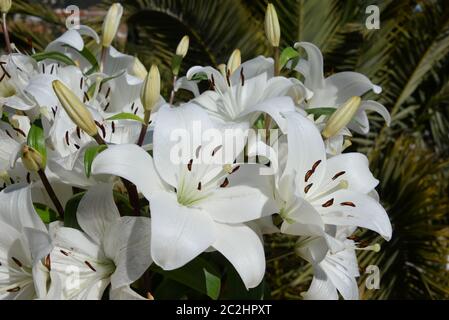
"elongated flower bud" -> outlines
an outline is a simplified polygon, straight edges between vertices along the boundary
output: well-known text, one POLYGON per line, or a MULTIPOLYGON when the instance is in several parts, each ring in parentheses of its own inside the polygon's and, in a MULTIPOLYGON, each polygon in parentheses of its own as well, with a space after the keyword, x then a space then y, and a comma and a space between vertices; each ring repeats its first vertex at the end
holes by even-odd
POLYGON ((226 65, 224 64, 219 64, 217 68, 223 76, 224 77, 226 77, 226 65))
POLYGON ((146 111, 151 111, 155 105, 156 105, 160 98, 161 81, 158 67, 156 65, 152 65, 143 85, 141 95, 141 101, 146 111))
POLYGON ((43 157, 39 152, 31 147, 24 145, 22 149, 22 162, 26 169, 31 172, 36 172, 42 169, 42 170, 45 169, 43 157))
POLYGON ((136 57, 135 56, 132 67, 131 74, 138 78, 142 80, 145 80, 146 76, 147 76, 148 72, 145 67, 140 60, 136 57))
POLYGON ((1 13, 8 13, 11 7, 12 3, 12 1, 10 0, 0 0, 0 9, 1 13))
POLYGON ((82 130, 92 137, 98 134, 98 131, 93 118, 91 114, 84 104, 74 93, 59 80, 54 80, 52 84, 55 93, 64 109, 73 122, 82 130))
POLYGON ((227 68, 231 75, 241 64, 241 53, 239 49, 235 49, 231 55, 228 61, 227 68))
POLYGON ((103 47, 109 47, 115 37, 119 27, 121 18, 123 13, 123 8, 120 3, 114 3, 109 9, 104 21, 102 31, 102 43, 103 47))
POLYGON ((361 98, 356 96, 349 99, 344 105, 340 107, 332 114, 327 122, 325 127, 322 133, 323 137, 329 138, 335 135, 349 123, 355 115, 358 110, 361 103, 361 98))
POLYGON ((269 3, 267 7, 265 18, 265 30, 267 38, 272 46, 275 47, 279 47, 281 31, 280 30, 280 26, 277 14, 275 8, 273 4, 269 3))
POLYGON ((181 40, 178 45, 176 51, 176 55, 180 56, 183 58, 186 56, 189 49, 189 38, 186 34, 181 40))

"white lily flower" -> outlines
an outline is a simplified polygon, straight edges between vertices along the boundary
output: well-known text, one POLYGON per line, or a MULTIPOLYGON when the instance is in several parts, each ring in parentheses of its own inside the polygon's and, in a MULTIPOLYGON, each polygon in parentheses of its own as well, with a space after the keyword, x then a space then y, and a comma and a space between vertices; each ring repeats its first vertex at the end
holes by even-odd
MULTIPOLYGON (((305 42, 299 42, 295 44, 295 48, 303 48, 306 52, 308 57, 307 60, 301 59, 294 69, 301 73, 305 78, 305 86, 313 92, 313 96, 307 100, 306 108, 338 108, 344 104, 347 100, 354 96, 359 97, 371 90, 377 94, 381 93, 382 88, 374 84, 365 76, 359 73, 353 72, 340 72, 325 78, 323 68, 323 57, 319 49, 314 44, 305 42)), ((385 120, 389 124, 391 120, 388 110, 377 102, 369 100, 362 102, 356 115, 347 127, 356 132, 366 135, 369 131, 369 122, 365 111, 374 111, 380 114, 385 120)))
MULTIPOLYGON (((319 132, 313 122, 298 113, 292 113, 287 116, 288 126, 288 158, 278 182, 278 197, 281 201, 281 216, 285 219, 280 231, 290 234, 313 236, 325 236, 325 225, 342 226, 357 226, 370 229, 380 234, 387 240, 391 239, 392 228, 388 217, 383 207, 368 194, 379 184, 369 170, 367 157, 358 153, 347 153, 327 159, 324 144, 319 132)), ((330 247, 333 247, 332 240, 328 238, 330 247)))
POLYGON ((80 202, 77 213, 78 222, 85 233, 75 229, 62 227, 57 231, 51 256, 51 276, 53 289, 51 299, 101 299, 103 293, 107 286, 111 284, 110 297, 129 297, 130 291, 129 285, 141 277, 151 264, 150 249, 150 219, 145 217, 121 217, 113 199, 112 185, 106 184, 100 184, 89 190, 80 202))
POLYGON ((17 300, 32 299, 45 296, 47 290, 48 270, 40 260, 51 250, 51 244, 46 227, 40 219, 33 207, 30 188, 19 183, 0 192, 0 203, 2 203, 0 210, 0 299, 13 299, 17 300), (35 241, 31 242, 28 237, 29 232, 42 236, 33 238, 35 241))
POLYGON ((356 250, 375 250, 379 249, 376 244, 373 248, 357 248, 354 241, 347 239, 353 232, 355 228, 349 227, 337 227, 334 233, 335 238, 340 244, 341 250, 334 253, 328 250, 326 240, 321 237, 307 237, 299 240, 298 243, 297 253, 302 257, 313 265, 314 275, 312 282, 307 292, 303 293, 304 299, 311 300, 338 300, 338 291, 345 300, 359 300, 359 292, 356 278, 360 276, 356 253, 356 250))
POLYGON ((151 251, 154 262, 167 270, 179 268, 206 250, 211 247, 220 252, 233 264, 248 288, 256 287, 263 278, 265 270, 265 260, 262 242, 254 231, 243 223, 271 214, 277 210, 271 200, 268 188, 268 177, 259 175, 259 165, 228 165, 230 170, 224 170, 222 165, 208 163, 200 160, 202 158, 210 159, 221 156, 224 148, 215 145, 211 146, 203 140, 196 140, 189 150, 182 149, 183 155, 192 160, 185 163, 173 163, 169 155, 176 146, 177 142, 170 140, 170 134, 177 129, 186 129, 185 134, 193 134, 194 121, 200 121, 204 130, 214 127, 204 110, 193 104, 187 104, 181 107, 173 108, 166 105, 160 109, 154 131, 154 159, 142 149, 134 145, 112 146, 97 156, 92 165, 92 173, 97 174, 114 174, 133 182, 149 201, 152 220, 152 236, 151 251))
POLYGON ((187 73, 187 77, 179 80, 178 86, 193 92, 196 96, 193 101, 205 108, 212 117, 220 122, 248 122, 251 126, 261 113, 268 113, 278 125, 282 127, 283 119, 280 113, 294 110, 294 105, 287 96, 297 97, 299 90, 304 98, 308 95, 304 86, 297 80, 288 79, 283 77, 274 77, 274 64, 273 59, 260 56, 240 65, 231 73, 226 76, 219 71, 210 67, 192 67, 187 73), (199 95, 198 87, 189 81, 194 75, 202 73, 206 74, 211 85, 211 89, 199 95))

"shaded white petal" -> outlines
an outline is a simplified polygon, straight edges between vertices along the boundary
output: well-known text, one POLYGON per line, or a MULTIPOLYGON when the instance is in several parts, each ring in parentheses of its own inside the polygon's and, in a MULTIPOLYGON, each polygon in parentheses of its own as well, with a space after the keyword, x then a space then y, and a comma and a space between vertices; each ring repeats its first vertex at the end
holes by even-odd
POLYGON ((312 184, 308 192, 312 192, 319 187, 325 172, 326 164, 326 154, 323 140, 319 131, 313 122, 297 112, 290 112, 285 115, 288 122, 288 159, 284 174, 297 173, 296 186, 299 194, 305 196, 305 186, 312 184))
POLYGON ((123 286, 123 287, 112 290, 111 288, 109 295, 110 300, 148 300, 137 293, 128 286, 123 286))
POLYGON ((263 278, 265 273, 265 257, 263 245, 260 239, 252 229, 244 225, 238 225, 216 224, 217 234, 217 239, 212 246, 221 253, 230 261, 241 277, 245 285, 248 289, 253 288, 259 285, 263 278))
POLYGON ((141 148, 136 145, 121 145, 109 146, 107 150, 104 151, 97 156, 92 164, 92 174, 110 174, 122 177, 130 181, 136 185, 139 190, 143 193, 146 198, 150 198, 152 194, 164 188, 161 180, 154 167, 153 160, 150 155, 141 148))
POLYGON ((114 262, 117 268, 111 278, 111 290, 126 286, 138 280, 149 267, 152 262, 150 248, 151 248, 150 241, 150 227, 151 229, 150 219, 145 217, 122 217, 120 223, 117 224, 119 228, 114 228, 110 230, 108 236, 105 240, 106 253, 114 251, 114 262), (114 249, 109 246, 116 244, 114 249))
POLYGON ((318 266, 314 266, 314 276, 311 284, 307 292, 303 294, 305 300, 338 300, 338 295, 337 291, 335 287, 327 276, 323 269, 318 266))
MULTIPOLYGON (((313 91, 317 88, 323 87, 324 83, 323 57, 319 48, 312 43, 304 42, 298 42, 293 46, 297 49, 301 47, 306 51, 307 55, 307 59, 306 63, 307 69, 299 68, 298 71, 304 74, 305 80, 305 86, 313 91)), ((298 64, 298 67, 301 67, 301 64, 298 64)))
MULTIPOLYGON (((364 155, 360 153, 345 153, 328 159, 326 173, 323 179, 323 184, 326 184, 326 188, 330 189, 338 185, 343 180, 348 182, 348 189, 354 191, 366 194, 373 190, 377 186, 379 182, 372 174, 369 168, 368 158, 364 155)), ((309 193, 310 197, 313 197, 313 193, 309 193)))
POLYGON ((390 125, 391 121, 391 117, 389 111, 381 104, 375 101, 369 100, 361 102, 360 110, 367 111, 373 111, 381 115, 386 122, 388 126, 390 125))
POLYGON ((1 205, 0 210, 0 217, 4 222, 9 224, 19 231, 26 227, 33 228, 45 232, 47 231, 44 224, 35 211, 31 197, 31 188, 26 184, 15 184, 4 189, 0 194, 0 201, 1 205))
POLYGON ((372 230, 378 233, 387 240, 391 240, 392 231, 392 227, 388 216, 385 210, 380 203, 379 203, 370 196, 348 190, 339 190, 326 197, 333 200, 333 205, 325 208, 318 204, 323 220, 326 224, 341 226, 358 226, 372 230), (351 205, 344 205, 349 202, 352 203, 355 207, 351 205))
POLYGON ((99 184, 89 189, 80 201, 77 211, 77 220, 80 226, 97 244, 101 244, 106 232, 110 225, 116 222, 120 219, 120 214, 113 198, 113 186, 110 184, 99 184))
POLYGON ((205 130, 215 127, 211 121, 205 110, 192 103, 175 108, 165 105, 160 108, 154 130, 153 140, 154 150, 154 160, 155 166, 162 179, 174 187, 178 187, 179 171, 180 165, 187 164, 190 160, 194 158, 195 152, 200 145, 206 145, 204 134, 205 130))
POLYGON ((151 252, 154 262, 166 270, 170 270, 178 268, 184 265, 196 257, 214 243, 216 236, 215 224, 207 212, 197 208, 181 206, 177 201, 175 193, 162 192, 157 194, 151 199, 150 204, 152 220, 151 223, 151 252))

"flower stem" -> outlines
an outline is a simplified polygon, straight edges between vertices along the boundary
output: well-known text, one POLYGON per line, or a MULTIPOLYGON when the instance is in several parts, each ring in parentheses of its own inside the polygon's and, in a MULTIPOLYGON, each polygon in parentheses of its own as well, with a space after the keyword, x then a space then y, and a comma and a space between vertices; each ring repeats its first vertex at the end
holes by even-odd
POLYGON ((144 122, 143 122, 138 140, 136 144, 139 146, 142 146, 147 131, 151 113, 150 111, 145 111, 144 116, 144 122))
MULTIPOLYGON (((274 47, 274 75, 275 77, 280 75, 280 52, 279 47, 274 47)), ((270 131, 272 119, 271 118, 268 114, 265 114, 265 123, 266 137, 266 141, 268 145, 270 138, 270 131)))
POLYGON ((170 96, 169 103, 171 105, 173 105, 175 96, 175 89, 177 78, 176 74, 175 76, 174 74, 173 79, 172 88, 170 96))
MULTIPOLYGON (((128 193, 128 196, 130 203, 134 210, 134 214, 137 216, 140 216, 140 209, 139 198, 136 186, 134 184, 127 180, 123 178, 121 178, 122 181, 128 193)), ((99 145, 103 145, 107 146, 107 145, 103 138, 98 134, 92 137, 94 138, 99 145)))
POLYGON ((51 200, 55 206, 56 210, 57 210, 59 215, 62 220, 64 219, 64 210, 51 185, 48 180, 47 176, 43 170, 38 170, 38 174, 51 200))
POLYGON ((6 19, 7 13, 2 13, 2 26, 5 40, 6 50, 9 55, 12 51, 9 34, 7 26, 7 22, 6 19))

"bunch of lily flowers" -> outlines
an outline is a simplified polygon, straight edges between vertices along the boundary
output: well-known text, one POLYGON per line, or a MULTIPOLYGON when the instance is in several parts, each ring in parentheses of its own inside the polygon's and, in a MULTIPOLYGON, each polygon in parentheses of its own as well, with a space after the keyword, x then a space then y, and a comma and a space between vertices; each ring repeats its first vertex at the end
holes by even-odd
POLYGON ((389 240, 392 233, 391 224, 375 190, 378 182, 370 172, 366 155, 343 151, 350 145, 351 132, 369 133, 368 111, 378 112, 389 123, 389 112, 379 103, 360 98, 367 92, 381 93, 381 89, 363 75, 355 72, 342 72, 324 78, 322 53, 314 44, 301 42, 281 51, 279 47, 281 32, 274 5, 268 4, 265 22, 266 37, 273 48, 273 58, 260 56, 242 63, 239 49, 234 51, 226 64, 216 66, 193 66, 185 76, 179 76, 180 66, 189 49, 189 39, 186 35, 180 42, 173 59, 173 87, 167 102, 161 95, 161 78, 156 64, 148 71, 137 58, 119 52, 112 45, 124 11, 120 4, 112 5, 105 18, 101 36, 85 25, 69 30, 48 45, 44 52, 24 54, 9 41, 6 19, 12 1, 0 1, 7 54, 0 58, 0 100, 2 115, 0 126, 0 204, 0 299, 100 299, 105 296, 111 299, 152 299, 151 288, 135 287, 153 263, 166 271, 183 267, 204 252, 219 251, 235 269, 248 289, 258 286, 265 274, 266 263, 263 234, 282 233, 297 236, 296 253, 313 266, 314 278, 304 297, 310 299, 358 299, 357 279, 359 275, 356 250, 380 250, 379 244, 361 245, 350 237, 358 227, 371 229, 389 240), (174 101, 179 90, 191 91, 193 98, 189 101, 174 101), (287 69, 296 71, 299 78, 288 78, 281 75, 287 69), (93 48, 84 46, 86 37, 95 43, 93 48))

